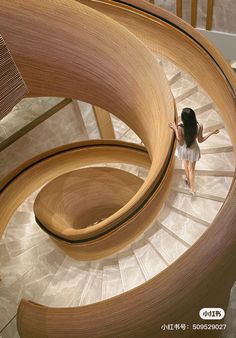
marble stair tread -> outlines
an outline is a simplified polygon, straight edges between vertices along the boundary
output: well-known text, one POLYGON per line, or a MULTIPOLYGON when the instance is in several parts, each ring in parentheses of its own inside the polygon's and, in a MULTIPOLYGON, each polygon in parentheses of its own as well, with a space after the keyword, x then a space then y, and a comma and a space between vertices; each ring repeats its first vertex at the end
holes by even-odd
POLYGON ((17 325, 16 316, 5 328, 1 333, 0 336, 0 338, 20 338, 20 337, 17 330, 17 325))
POLYGON ((13 257, 7 262, 1 265, 1 277, 0 286, 5 286, 7 287, 14 283, 18 279, 22 276, 28 271, 36 264, 46 256, 51 254, 55 249, 55 245, 51 239, 46 239, 30 249, 17 256, 13 257))
POLYGON ((158 254, 157 252, 152 246, 146 239, 143 239, 138 242, 134 243, 132 246, 133 251, 138 261, 147 280, 153 277, 159 273, 168 266, 166 264, 163 260, 158 254))
MULTIPOLYGON (((102 164, 101 167, 103 167, 103 166, 112 168, 121 169, 122 165, 122 163, 104 163, 106 164, 102 164)), ((88 166, 90 167, 94 166, 94 167, 97 165, 91 165, 93 166, 88 166)))
MULTIPOLYGON (((234 177, 234 171, 230 170, 203 170, 197 170, 199 169, 195 170, 195 175, 197 176, 214 177, 230 177, 228 178, 234 177)), ((184 169, 183 169, 179 167, 174 169, 176 175, 184 175, 184 169)))
MULTIPOLYGON (((228 134, 225 128, 223 130, 222 128, 218 134, 211 135, 205 142, 199 144, 201 149, 210 148, 223 147, 227 147, 231 146, 232 148, 232 143, 228 134)), ((202 133, 205 134, 205 132, 202 133)))
POLYGON ((171 229, 165 226, 164 224, 160 223, 161 228, 166 232, 172 237, 174 238, 185 246, 187 249, 190 248, 191 245, 177 234, 171 229))
POLYGON ((11 294, 11 291, 6 288, 0 288, 0 332, 4 329, 16 314, 17 310, 17 305, 18 305, 14 296, 14 295, 11 294))
POLYGON ((169 75, 168 80, 169 85, 171 86, 177 82, 181 77, 181 71, 176 71, 178 72, 173 72, 173 73, 169 75))
MULTIPOLYGON (((202 193, 197 190, 195 192, 195 196, 198 197, 204 198, 206 199, 218 201, 223 203, 225 199, 225 198, 213 195, 211 195, 208 193, 202 193)), ((191 194, 189 190, 189 188, 172 188, 172 191, 176 193, 182 193, 191 196, 191 194)))
POLYGON ((76 261, 70 258, 71 257, 66 257, 54 276, 52 278, 48 286, 45 290, 40 300, 40 304, 51 306, 72 306, 75 299, 75 293, 79 300, 79 290, 82 295, 82 292, 87 280, 89 272, 89 262, 82 262, 76 261))
POLYGON ((161 59, 161 64, 168 80, 171 80, 174 76, 180 72, 180 70, 174 63, 170 62, 170 60, 162 55, 160 56, 159 54, 160 61, 161 59))
POLYGON ((127 164, 121 164, 120 169, 126 171, 135 175, 138 176, 139 171, 139 167, 137 166, 135 166, 127 164))
POLYGON ((79 304, 73 303, 73 306, 80 305, 80 306, 95 303, 102 300, 102 285, 103 271, 103 267, 101 263, 99 262, 92 262, 89 270, 89 274, 84 288, 82 292, 79 304))
POLYGON ((232 152, 223 152, 219 154, 218 153, 214 154, 202 154, 201 157, 200 161, 198 161, 196 165, 196 169, 202 170, 203 169, 218 171, 233 171, 235 170, 235 166, 234 153, 232 152))
POLYGON ((25 236, 24 238, 10 241, 11 240, 1 242, 0 247, 0 264, 2 264, 11 258, 19 255, 46 240, 48 237, 45 233, 41 232, 43 233, 37 233, 33 234, 30 236, 25 236))
POLYGON ((3 125, 0 124, 0 142, 2 142, 6 139, 11 136, 11 131, 7 129, 7 127, 3 125))
POLYGON ((192 214, 180 209, 175 207, 167 202, 166 201, 166 206, 170 208, 172 210, 181 215, 205 226, 206 228, 210 226, 211 224, 208 222, 204 220, 203 219, 193 215, 192 214))
POLYGON ((22 292, 20 298, 24 298, 29 299, 36 302, 41 302, 41 297, 43 293, 47 288, 52 279, 65 258, 64 254, 57 250, 55 250, 45 257, 32 268, 25 276, 23 284, 22 292))
POLYGON ((144 168, 140 168, 138 172, 138 176, 144 180, 145 180, 148 175, 149 170, 144 168))
MULTIPOLYGON (((34 202, 39 192, 42 188, 41 186, 40 188, 35 191, 28 196, 24 201, 18 208, 17 211, 24 212, 32 213, 31 214, 31 216, 34 220, 34 214, 32 214, 34 202)), ((14 217, 15 213, 13 216, 14 217)))
MULTIPOLYGON (((140 167, 135 165, 130 164, 114 163, 106 163, 105 166, 108 167, 115 168, 126 171, 135 175, 138 176, 139 170, 143 168, 140 167)), ((104 166, 103 164, 102 166, 104 166)))
POLYGON ((231 145, 218 145, 216 144, 214 148, 213 145, 212 145, 208 147, 201 147, 201 153, 202 155, 211 154, 218 154, 230 152, 232 153, 233 151, 233 146, 231 145))
MULTIPOLYGON (((195 169, 196 169, 196 171, 201 170, 216 171, 214 172, 221 171, 226 172, 226 176, 227 176, 227 172, 233 172, 235 168, 235 163, 234 156, 233 152, 224 152, 220 153, 206 154, 201 154, 201 157, 199 161, 197 161, 195 169)), ((175 165, 175 169, 181 169, 182 167, 182 162, 177 159, 176 158, 175 165)))
POLYGON ((103 272, 102 293, 102 300, 107 299, 122 293, 124 292, 119 265, 117 257, 112 259, 108 259, 104 261, 103 272))
POLYGON ((183 108, 188 107, 194 109, 198 117, 199 111, 201 112, 207 110, 208 110, 213 107, 213 102, 206 96, 199 91, 178 103, 177 106, 178 115, 180 115, 182 111, 183 108))
POLYGON ((189 214, 202 220, 211 224, 220 209, 222 205, 222 202, 216 201, 194 196, 191 196, 177 192, 175 192, 171 191, 168 197, 168 201, 167 203, 173 207, 189 214))
POLYGON ((0 135, 2 136, 4 135, 1 130, 7 131, 4 138, 8 137, 16 132, 28 124, 48 110, 63 100, 63 98, 51 97, 39 97, 35 98, 26 98, 20 101, 13 109, 10 113, 1 120, 0 127, 0 135))
POLYGON ((184 216, 177 213, 172 209, 167 206, 165 206, 161 211, 158 216, 158 220, 161 224, 174 233, 180 238, 190 245, 193 245, 200 237, 206 230, 206 227, 201 224, 190 219, 184 216))
POLYGON ((18 303, 22 297, 34 301, 41 301, 41 297, 43 293, 48 286, 54 276, 65 258, 65 256, 60 251, 54 250, 48 255, 44 257, 18 280, 14 284, 10 286, 11 293, 15 295, 18 303))
POLYGON ((113 126, 115 133, 116 139, 121 139, 124 134, 127 133, 130 128, 122 121, 112 114, 111 115, 110 113, 113 126))
POLYGON ((135 256, 133 253, 132 249, 129 249, 125 251, 118 254, 118 258, 121 275, 124 290, 126 291, 131 289, 145 282, 145 277, 135 256))
MULTIPOLYGON (((37 240, 34 244, 34 241, 31 242, 31 240, 30 235, 27 241, 26 239, 24 242, 20 241, 16 241, 8 242, 4 244, 0 244, 0 264, 3 268, 0 273, 0 278, 2 274, 3 276, 4 267, 5 267, 9 264, 14 264, 14 261, 17 261, 17 257, 24 257, 24 254, 28 253, 26 252, 30 250, 31 250, 40 245, 43 245, 45 241, 45 237, 39 241, 37 240)), ((21 264, 25 264, 21 262, 20 260, 21 264)), ((48 235, 47 238, 48 240, 48 235)))
POLYGON ((160 229, 160 230, 156 232, 148 238, 148 239, 169 265, 170 264, 172 263, 181 255, 187 250, 187 247, 184 245, 179 241, 168 233, 163 229, 160 229))
MULTIPOLYGON (((230 177, 221 177, 207 176, 209 177, 203 176, 197 176, 195 180, 196 190, 196 192, 213 195, 213 196, 220 197, 224 199, 227 195, 229 191, 232 182, 232 178, 230 177)), ((186 189, 186 185, 184 180, 185 176, 186 175, 179 175, 175 174, 172 181, 172 188, 175 189, 186 189)))
POLYGON ((42 231, 36 223, 34 217, 33 213, 28 211, 21 211, 17 210, 14 214, 7 226, 7 228, 3 235, 1 239, 1 243, 5 243, 15 241, 19 241, 19 238, 22 242, 25 238, 38 235, 41 236, 42 232, 42 231))
POLYGON ((0 286, 0 328, 5 325, 16 315, 17 309, 19 303, 22 298, 30 299, 37 302, 41 303, 41 296, 53 277, 59 267, 64 259, 64 255, 60 251, 53 250, 49 255, 41 256, 41 260, 34 259, 34 263, 30 269, 26 271, 17 278, 14 282, 7 286, 3 285, 0 286))
POLYGON ((177 103, 185 99, 189 96, 193 94, 197 91, 197 85, 183 77, 182 77, 172 85, 171 88, 172 93, 176 100, 176 104, 177 103))
MULTIPOLYGON (((2 265, 2 262, 6 262, 10 260, 11 257, 9 251, 8 252, 6 244, 2 244, 4 243, 0 244, 0 265, 2 265)), ((9 243, 11 243, 10 241, 9 243)), ((14 244, 14 241, 13 242, 14 244)))
POLYGON ((225 128, 225 126, 223 122, 219 122, 218 124, 217 122, 213 124, 208 126, 204 127, 204 133, 207 133, 212 131, 216 129, 217 129, 221 130, 225 128))
POLYGON ((141 144, 141 140, 137 135, 132 129, 130 129, 119 139, 126 142, 128 142, 134 143, 141 144))
POLYGON ((213 108, 211 108, 199 114, 200 113, 196 113, 197 115, 197 119, 199 123, 203 124, 203 125, 205 128, 215 124, 218 123, 223 123, 223 121, 219 113, 213 108))

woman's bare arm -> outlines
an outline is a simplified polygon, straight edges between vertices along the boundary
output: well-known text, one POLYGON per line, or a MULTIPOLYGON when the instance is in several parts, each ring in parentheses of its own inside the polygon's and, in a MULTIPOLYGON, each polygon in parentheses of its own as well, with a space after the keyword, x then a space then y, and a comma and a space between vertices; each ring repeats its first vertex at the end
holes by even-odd
POLYGON ((179 126, 177 126, 175 122, 171 122, 170 124, 169 122, 169 127, 174 130, 176 137, 177 140, 180 145, 183 145, 184 143, 184 141, 182 132, 182 128, 179 126))
POLYGON ((203 125, 201 124, 199 128, 198 137, 198 142, 201 143, 202 143, 207 140, 210 136, 214 134, 218 134, 220 132, 218 131, 220 130, 216 129, 208 134, 204 136, 203 135, 203 125))

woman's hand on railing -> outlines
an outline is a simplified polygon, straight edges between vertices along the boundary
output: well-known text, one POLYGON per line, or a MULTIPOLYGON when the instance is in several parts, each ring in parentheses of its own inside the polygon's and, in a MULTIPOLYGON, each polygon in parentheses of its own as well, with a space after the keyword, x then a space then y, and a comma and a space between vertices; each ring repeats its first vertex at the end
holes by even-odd
POLYGON ((177 126, 175 122, 171 122, 170 121, 169 126, 172 130, 177 131, 177 126))

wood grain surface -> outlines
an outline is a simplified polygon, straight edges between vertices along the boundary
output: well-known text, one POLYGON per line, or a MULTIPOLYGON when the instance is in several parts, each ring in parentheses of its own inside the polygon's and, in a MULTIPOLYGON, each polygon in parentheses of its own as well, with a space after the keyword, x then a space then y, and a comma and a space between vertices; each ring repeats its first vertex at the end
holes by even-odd
MULTIPOLYGON (((60 176, 46 184, 37 196, 34 205, 34 213, 38 220, 50 231, 61 236, 68 238, 71 232, 75 235, 77 232, 78 239, 84 234, 83 229, 87 228, 91 229, 101 221, 110 216, 126 204, 134 195, 143 183, 143 180, 129 172, 113 168, 99 167, 92 167, 72 171, 66 174, 60 176)), ((89 232, 85 235, 89 236, 89 232)))
POLYGON ((28 91, 25 83, 19 71, 18 70, 10 52, 2 36, 0 34, 0 95, 0 120, 7 115, 22 98, 26 95, 28 91))
POLYGON ((30 0, 22 6, 21 1, 14 0, 10 3, 6 0, 2 0, 0 6, 0 29, 3 33, 18 66, 27 83, 31 95, 59 96, 76 98, 100 107, 114 114, 132 128, 143 141, 147 149, 152 162, 149 174, 145 182, 135 196, 121 209, 115 214, 116 221, 128 212, 132 212, 147 196, 163 175, 170 156, 169 150, 173 145, 173 135, 168 125, 169 121, 174 119, 174 104, 167 80, 162 69, 149 50, 125 28, 117 22, 98 12, 73 0, 61 1, 42 1, 30 0))
MULTIPOLYGON (((145 143, 152 162, 148 178, 134 198, 137 202, 150 188, 155 180, 159 179, 171 145, 170 134, 167 128, 167 120, 173 119, 173 113, 171 97, 166 83, 154 60, 144 47, 143 43, 152 50, 161 52, 193 76, 216 103, 230 133, 232 144, 236 146, 235 77, 220 53, 190 26, 171 14, 139 0, 130 0, 126 3, 107 1, 83 1, 110 16, 113 20, 71 1, 57 1, 44 2, 29 1, 22 8, 20 0, 9 3, 5 0, 0 3, 0 29, 3 29, 22 73, 28 81, 32 95, 47 93, 66 96, 72 93, 72 97, 84 99, 113 113, 129 124, 145 143), (15 27, 25 43, 19 43, 15 36, 15 27), (40 49, 34 42, 40 38, 40 49), (46 73, 50 74, 49 81, 45 82, 46 73), (33 28, 27 31, 28 24, 33 28), (127 28, 121 28, 118 22, 127 28), (82 86, 77 86, 78 80, 82 86), (135 38, 135 34, 141 41, 135 38)), ((235 225, 236 215, 236 185, 234 180, 229 193, 222 208, 209 229, 192 247, 168 268, 146 283, 126 293, 102 302, 77 308, 51 308, 23 300, 18 309, 18 327, 21 337, 83 337, 110 337, 166 338, 170 335, 161 330, 162 323, 201 323, 198 314, 201 307, 221 307, 226 308, 230 290, 236 278, 236 229, 235 225)), ((158 210, 157 195, 153 195, 142 211, 133 216, 138 226, 149 221, 158 210)), ((181 332, 181 337, 217 337, 217 332, 195 332, 186 330, 181 332)), ((169 174, 168 171, 158 191, 162 200, 168 187, 169 174)), ((20 191, 16 185, 12 184, 12 195, 4 202, 7 206, 13 196, 13 191, 20 191)), ((120 231, 125 237, 128 226, 120 231)), ((38 183, 31 182, 30 189, 34 188, 38 183)), ((57 167, 57 173, 63 171, 57 167)), ((41 170, 46 170, 43 164, 41 170)), ((127 206, 132 209, 132 203, 127 206)), ((180 335, 173 333, 173 337, 180 335)), ((70 154, 68 161, 72 160, 70 154)))
POLYGON ((167 11, 143 1, 137 0, 129 0, 125 2, 105 0, 98 1, 88 0, 78 0, 81 2, 105 14, 123 25, 145 44, 147 48, 155 53, 156 52, 169 58, 172 62, 192 76, 207 93, 215 104, 224 121, 225 125, 233 143, 236 132, 236 112, 235 97, 236 77, 230 65, 212 43, 185 21, 167 11))

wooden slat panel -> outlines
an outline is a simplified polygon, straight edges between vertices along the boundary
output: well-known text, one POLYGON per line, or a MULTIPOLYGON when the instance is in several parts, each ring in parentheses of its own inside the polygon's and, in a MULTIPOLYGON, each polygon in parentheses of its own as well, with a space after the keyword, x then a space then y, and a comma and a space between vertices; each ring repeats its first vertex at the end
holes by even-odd
POLYGON ((1 35, 0 36, 0 120, 10 112, 13 108, 25 95, 28 91, 26 86, 6 45, 1 35))
POLYGON ((212 29, 213 13, 214 0, 208 0, 207 7, 207 13, 206 26, 206 30, 210 30, 212 29))
POLYGON ((176 15, 180 17, 181 19, 182 17, 182 0, 176 0, 176 15))
POLYGON ((55 106, 51 108, 40 116, 31 122, 26 125, 21 129, 16 132, 2 142, 1 141, 0 148, 0 152, 9 146, 21 137, 40 124, 60 110, 70 103, 71 103, 72 99, 64 99, 55 106))
POLYGON ((197 21, 197 10, 198 0, 192 0, 191 3, 191 25, 194 27, 196 27, 197 21))
POLYGON ((106 111, 98 107, 93 106, 95 116, 100 134, 101 138, 104 139, 115 139, 115 135, 113 126, 111 118, 109 113, 106 111))

